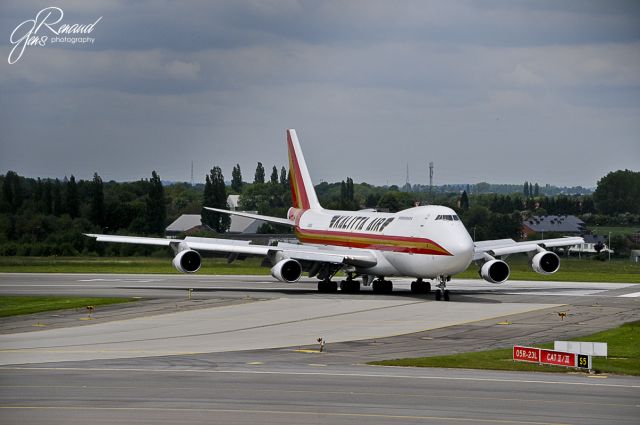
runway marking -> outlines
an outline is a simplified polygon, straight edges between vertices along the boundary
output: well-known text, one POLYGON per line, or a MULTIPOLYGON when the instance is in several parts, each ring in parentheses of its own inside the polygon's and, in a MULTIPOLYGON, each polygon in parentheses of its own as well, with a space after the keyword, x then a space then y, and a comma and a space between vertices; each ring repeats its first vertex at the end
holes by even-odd
POLYGON ((620 295, 618 296, 620 297, 631 298, 636 297, 640 297, 640 292, 633 292, 635 293, 631 293, 620 295))
POLYGON ((585 290, 558 290, 557 292, 553 291, 512 291, 504 292, 504 294, 509 295, 524 295, 547 296, 576 296, 581 297, 598 295, 604 292, 610 291, 609 289, 597 290, 592 290, 589 289, 585 290))
MULTIPOLYGON (((255 393, 280 393, 303 394, 321 394, 382 397, 387 398, 393 397, 398 398, 404 398, 408 397, 424 399, 426 396, 430 399, 483 400, 514 402, 539 403, 578 405, 584 404, 584 400, 571 401, 551 399, 513 398, 470 396, 443 395, 429 394, 396 393, 380 392, 346 391, 332 390, 328 391, 318 390, 306 390, 262 389, 252 388, 251 391, 255 393)), ((103 390, 107 389, 122 390, 147 390, 149 387, 139 386, 124 386, 72 385, 0 385, 0 388, 9 389, 19 389, 28 388, 45 389, 49 390, 59 388, 81 388, 85 390, 103 390)), ((199 391, 204 389, 209 390, 213 389, 209 385, 202 387, 176 387, 154 386, 153 390, 171 390, 178 391, 195 390, 199 391)), ((633 404, 611 403, 603 403, 590 401, 589 406, 640 407, 639 405, 633 404)))
MULTIPOLYGON (((174 373, 196 373, 219 374, 261 374, 265 375, 312 376, 342 377, 346 376, 353 377, 363 377, 397 379, 414 379, 456 381, 524 383, 547 385, 558 385, 627 388, 631 389, 640 388, 640 384, 636 385, 613 384, 607 383, 583 382, 551 381, 531 379, 489 378, 457 377, 404 375, 400 374, 394 375, 388 375, 372 373, 350 373, 328 372, 296 372, 245 370, 217 370, 195 369, 159 369, 151 368, 147 369, 141 368, 91 368, 69 367, 24 367, 17 366, 13 367, 0 367, 0 370, 23 370, 40 371, 44 370, 59 371, 83 371, 108 372, 112 371, 119 372, 136 372, 147 373, 151 372, 174 373)), ((390 366, 374 366, 386 369, 396 369, 396 367, 390 366)))
POLYGON ((512 424, 541 425, 569 425, 568 423, 527 421, 519 420, 488 419, 443 416, 401 415, 397 415, 366 413, 340 413, 324 411, 298 411, 276 410, 244 409, 171 408, 153 407, 110 407, 66 406, 0 406, 0 409, 9 410, 64 410, 77 411, 81 410, 92 411, 139 411, 143 412, 147 411, 158 412, 191 412, 224 413, 257 414, 317 416, 333 417, 372 418, 380 418, 394 420, 434 420, 458 422, 487 423, 512 424))

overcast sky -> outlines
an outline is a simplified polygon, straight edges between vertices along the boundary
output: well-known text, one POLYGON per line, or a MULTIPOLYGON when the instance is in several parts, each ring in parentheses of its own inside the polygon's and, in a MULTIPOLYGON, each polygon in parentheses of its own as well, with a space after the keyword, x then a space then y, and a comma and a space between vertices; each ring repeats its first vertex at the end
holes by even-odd
MULTIPOLYGON (((1 1, 0 24, 3 36, 0 75, 0 174, 12 169, 26 176, 90 178, 96 171, 106 180, 128 181, 147 177, 156 169, 163 180, 189 181, 192 160, 197 183, 213 165, 219 165, 229 180, 234 163, 240 163, 245 180, 252 181, 257 160, 267 167, 286 165, 285 128, 296 128, 314 181, 339 181, 347 177, 375 184, 403 184, 408 163, 411 183, 428 184, 428 161, 435 162, 435 184, 490 182, 594 186, 608 171, 622 169, 640 170, 640 1, 267 1, 1 1), (63 24, 90 24, 102 16, 91 34, 94 44, 28 46, 17 63, 9 64, 10 36, 16 26, 52 4, 64 10, 63 24)), ((44 28, 37 35, 53 35, 44 28)))

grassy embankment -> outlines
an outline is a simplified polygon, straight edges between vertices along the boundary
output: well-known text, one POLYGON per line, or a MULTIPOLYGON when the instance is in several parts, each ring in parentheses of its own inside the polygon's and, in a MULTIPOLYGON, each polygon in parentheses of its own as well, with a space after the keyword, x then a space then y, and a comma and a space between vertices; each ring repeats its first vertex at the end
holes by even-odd
POLYGON ((104 305, 136 301, 132 298, 88 298, 72 297, 68 298, 64 297, 30 296, 0 296, 0 317, 4 317, 57 310, 77 308, 84 308, 88 306, 93 306, 95 307, 104 305))
MULTIPOLYGON (((388 360, 368 363, 373 365, 392 366, 482 369, 520 371, 563 372, 571 371, 575 369, 516 362, 512 360, 512 348, 466 353, 454 355, 388 360)), ((612 373, 634 375, 640 375, 640 321, 626 324, 616 328, 575 339, 580 341, 601 342, 608 342, 608 358, 593 357, 593 370, 602 373, 612 373)), ((553 348, 553 344, 542 344, 540 348, 553 348)))

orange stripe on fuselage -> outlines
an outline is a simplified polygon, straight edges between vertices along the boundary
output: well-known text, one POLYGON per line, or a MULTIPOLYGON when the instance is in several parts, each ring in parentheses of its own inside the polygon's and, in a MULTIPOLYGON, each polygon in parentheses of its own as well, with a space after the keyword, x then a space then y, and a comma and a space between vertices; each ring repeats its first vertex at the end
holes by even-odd
POLYGON ((287 136, 289 155, 290 165, 290 182, 292 194, 292 200, 295 208, 305 209, 309 209, 310 205, 300 170, 298 161, 291 138, 290 133, 288 133, 287 136))
POLYGON ((452 254, 441 246, 430 239, 399 236, 375 235, 371 234, 342 232, 315 230, 304 230, 296 226, 294 231, 301 242, 308 243, 340 246, 347 247, 371 249, 396 252, 435 255, 451 256, 452 254))

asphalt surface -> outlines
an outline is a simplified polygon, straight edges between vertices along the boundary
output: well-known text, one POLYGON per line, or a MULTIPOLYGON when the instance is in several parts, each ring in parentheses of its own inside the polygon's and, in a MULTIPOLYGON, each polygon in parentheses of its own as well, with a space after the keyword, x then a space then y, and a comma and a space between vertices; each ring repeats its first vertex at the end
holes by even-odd
MULTIPOLYGON (((301 313, 315 318, 314 308, 340 308, 331 329, 345 329, 352 334, 342 343, 315 329, 313 336, 322 334, 328 341, 324 353, 318 353, 314 344, 266 349, 215 352, 211 350, 192 354, 98 358, 93 354, 85 360, 55 361, 58 354, 16 363, 7 356, 15 356, 0 340, 0 414, 0 423, 304 423, 502 423, 637 424, 640 416, 640 378, 582 374, 539 374, 437 369, 383 368, 363 365, 369 360, 450 353, 570 338, 640 319, 640 287, 631 285, 572 283, 511 282, 505 285, 491 285, 473 281, 455 281, 450 285, 454 302, 436 302, 429 296, 415 297, 408 292, 408 281, 398 281, 395 295, 381 296, 366 292, 357 295, 316 293, 311 280, 298 285, 283 285, 261 277, 162 276, 132 275, 4 275, 0 275, 0 294, 39 294, 143 297, 137 304, 100 308, 89 322, 84 311, 44 313, 0 321, 2 336, 37 345, 53 332, 68 332, 63 336, 90 335, 87 330, 159 317, 210 314, 219 322, 216 311, 237 311, 271 303, 296 302, 305 307, 294 311, 288 303, 281 315, 297 318, 301 313), (379 327, 371 318, 395 310, 395 316, 386 318, 400 328, 396 336, 369 339, 358 331, 379 327), (348 320, 354 314, 347 304, 358 304, 363 320, 348 320), (448 311, 455 311, 456 321, 437 322, 448 311), (186 299, 188 288, 194 288, 191 301, 186 299), (471 311, 484 312, 465 321, 471 311), (409 330, 408 324, 422 324, 409 330)), ((282 320, 275 318, 264 334, 279 330, 282 320)), ((192 324, 187 320, 178 326, 189 334, 192 324)), ((263 316, 253 317, 257 321, 275 313, 267 308, 263 316)), ((258 334, 248 340, 258 341, 266 336, 258 334)), ((235 320, 242 324, 242 314, 235 320)))

